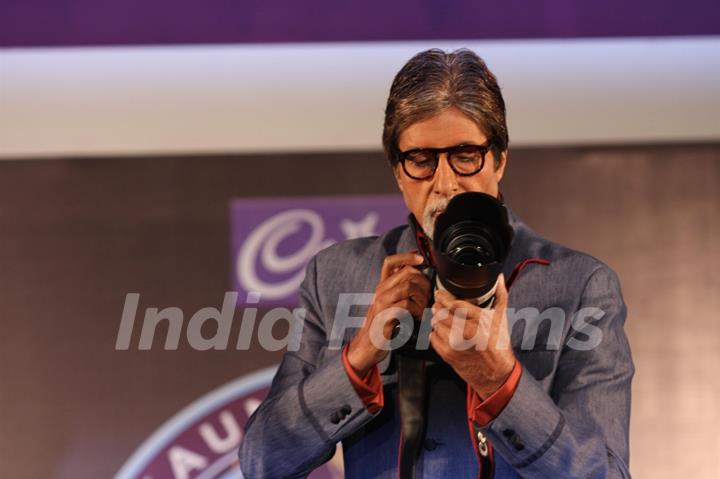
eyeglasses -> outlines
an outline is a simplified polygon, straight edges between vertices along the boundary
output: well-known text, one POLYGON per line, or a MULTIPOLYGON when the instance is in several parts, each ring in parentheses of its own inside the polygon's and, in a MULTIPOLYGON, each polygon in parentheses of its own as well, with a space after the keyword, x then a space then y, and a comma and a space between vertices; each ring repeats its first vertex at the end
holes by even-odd
POLYGON ((418 180, 423 180, 433 177, 439 164, 440 154, 447 153, 447 160, 451 168, 459 176, 471 176, 477 173, 483 168, 486 154, 491 149, 491 143, 483 145, 460 145, 444 148, 430 148, 414 149, 399 153, 399 159, 405 173, 411 178, 418 180))

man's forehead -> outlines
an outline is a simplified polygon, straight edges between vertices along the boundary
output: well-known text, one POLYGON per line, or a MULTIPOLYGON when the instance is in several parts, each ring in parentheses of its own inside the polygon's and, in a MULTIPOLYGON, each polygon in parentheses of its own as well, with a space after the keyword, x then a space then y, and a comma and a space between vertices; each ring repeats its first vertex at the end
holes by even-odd
POLYGON ((471 118, 453 107, 428 118, 413 123, 399 133, 398 140, 398 146, 403 150, 418 148, 443 148, 466 143, 482 144, 488 139, 480 128, 471 118))
POLYGON ((398 143, 400 150, 407 150, 425 148, 446 148, 456 146, 463 144, 484 144, 487 140, 487 136, 478 130, 473 135, 466 132, 443 130, 431 135, 421 132, 412 132, 400 135, 398 143))

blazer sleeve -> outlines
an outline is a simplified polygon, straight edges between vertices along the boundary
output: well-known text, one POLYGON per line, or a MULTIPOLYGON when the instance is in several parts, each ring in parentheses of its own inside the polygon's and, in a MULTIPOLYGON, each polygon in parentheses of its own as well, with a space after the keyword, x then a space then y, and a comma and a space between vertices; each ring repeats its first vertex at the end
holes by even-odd
POLYGON ((570 347, 579 341, 587 343, 588 336, 578 335, 573 328, 566 339, 549 395, 528 370, 524 369, 514 394, 500 414, 487 425, 473 424, 476 433, 483 432, 491 441, 496 451, 502 455, 522 477, 615 478, 630 478, 628 440, 631 392, 634 367, 628 342, 623 327, 626 316, 626 309, 615 273, 604 265, 596 268, 589 277, 585 286, 578 311, 584 308, 596 308, 594 318, 585 322, 595 328, 594 333, 600 333, 600 341, 595 348, 570 347))
POLYGON ((378 414, 369 412, 355 390, 345 370, 341 355, 342 348, 328 349, 328 336, 317 294, 316 256, 308 264, 305 278, 300 288, 300 310, 305 312, 301 328, 291 328, 301 334, 298 350, 285 352, 267 397, 247 422, 239 451, 240 467, 245 478, 285 478, 306 477, 311 471, 330 459, 334 455, 336 444, 378 414))

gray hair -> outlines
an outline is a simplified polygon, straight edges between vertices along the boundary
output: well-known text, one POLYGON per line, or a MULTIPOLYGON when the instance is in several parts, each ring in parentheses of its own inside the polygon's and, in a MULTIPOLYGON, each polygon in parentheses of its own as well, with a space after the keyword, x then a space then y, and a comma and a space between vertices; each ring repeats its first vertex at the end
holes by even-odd
POLYGON ((466 48, 447 53, 439 49, 430 49, 417 54, 406 63, 394 78, 386 106, 383 136, 383 146, 388 160, 393 167, 399 160, 398 138, 401 133, 412 124, 429 118, 451 107, 457 108, 475 122, 483 133, 488 137, 497 167, 501 153, 507 150, 509 140, 507 130, 505 104, 495 77, 478 55, 466 48))

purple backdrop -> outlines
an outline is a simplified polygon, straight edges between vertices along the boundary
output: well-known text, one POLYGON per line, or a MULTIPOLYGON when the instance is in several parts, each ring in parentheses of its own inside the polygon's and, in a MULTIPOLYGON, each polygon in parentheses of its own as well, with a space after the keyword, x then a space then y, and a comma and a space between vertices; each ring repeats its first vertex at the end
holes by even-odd
POLYGON ((490 2, 449 0, 393 1, 368 0, 363 2, 344 0, 317 0, 313 1, 275 0, 144 1, 72 0, 57 1, 5 0, 0 5, 0 47, 47 46, 299 42, 543 38, 696 35, 720 34, 720 3, 716 0, 588 0, 584 1, 552 0, 490 2))
POLYGON ((231 204, 232 283, 234 290, 239 292, 238 305, 259 304, 255 300, 246 301, 250 292, 260 292, 260 304, 278 304, 293 306, 297 304, 297 289, 304 276, 305 267, 310 258, 318 251, 336 242, 357 237, 377 235, 406 222, 408 212, 400 195, 376 195, 372 196, 342 196, 253 199, 235 199, 231 204))

